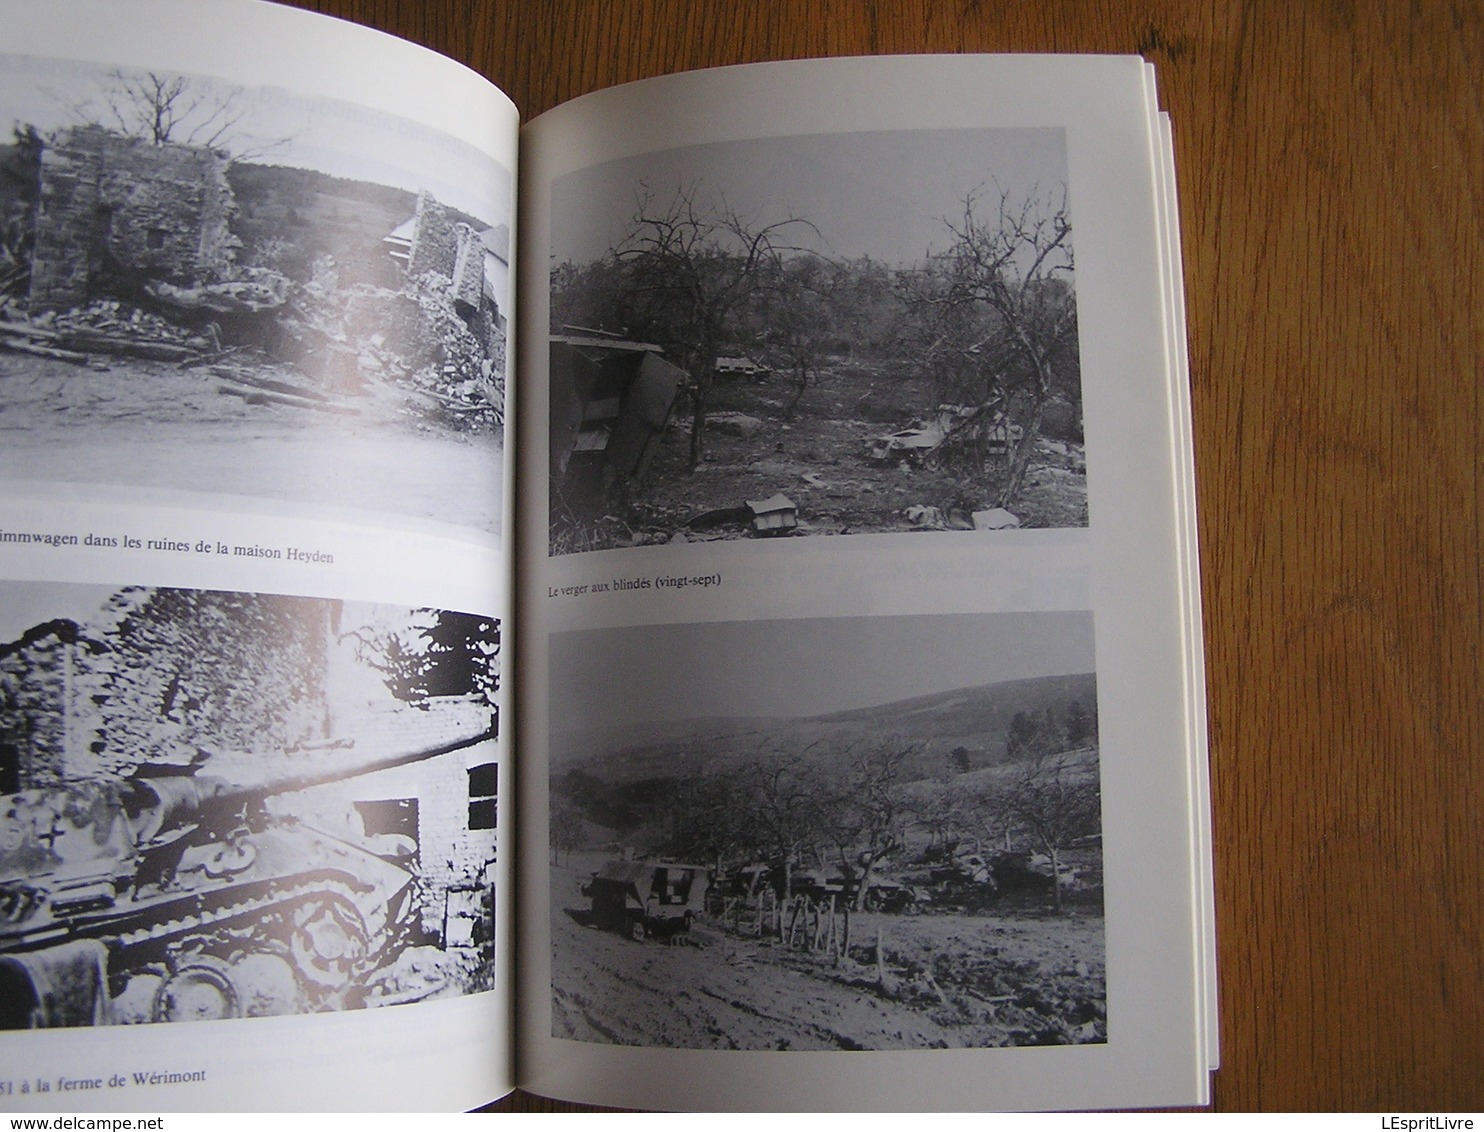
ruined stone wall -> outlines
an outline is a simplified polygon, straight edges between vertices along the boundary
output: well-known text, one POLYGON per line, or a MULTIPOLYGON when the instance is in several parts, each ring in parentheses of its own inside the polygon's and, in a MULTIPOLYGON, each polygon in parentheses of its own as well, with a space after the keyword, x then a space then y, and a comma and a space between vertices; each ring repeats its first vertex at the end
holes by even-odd
POLYGON ((18 751, 21 788, 58 785, 101 776, 127 776, 145 761, 188 765, 203 751, 213 755, 211 770, 265 778, 286 772, 285 748, 324 737, 328 717, 325 696, 326 601, 203 591, 134 588, 118 592, 84 628, 67 621, 40 626, 0 650, 0 741, 18 751))
POLYGON ((77 625, 66 621, 40 627, 0 652, 0 741, 18 753, 20 789, 61 785, 65 781, 68 744, 69 698, 77 625))
POLYGON ((227 592, 162 589, 130 589, 115 595, 98 619, 96 634, 109 642, 109 652, 93 659, 76 679, 93 686, 98 709, 98 772, 126 774, 143 761, 184 762, 201 750, 214 756, 211 771, 220 773, 223 758, 231 761, 234 771, 256 764, 263 773, 282 773, 284 748, 323 737, 326 718, 324 687, 327 601, 227 592))
POLYGON ((459 224, 450 217, 448 210, 429 193, 423 192, 418 196, 413 238, 408 257, 407 274, 414 281, 430 271, 448 279, 452 278, 460 247, 459 224))
POLYGON ((484 246, 475 230, 467 224, 457 224, 454 229, 458 248, 452 274, 452 298, 466 319, 482 309, 485 305, 484 246))
POLYGON ((41 157, 40 190, 30 296, 32 309, 61 309, 85 303, 110 274, 164 279, 182 286, 217 281, 231 275, 236 242, 229 228, 234 198, 226 176, 227 160, 208 148, 170 144, 156 145, 91 125, 61 131, 46 144, 41 157))
POLYGON ((485 275, 486 248, 477 230, 456 216, 425 191, 418 196, 413 235, 405 276, 423 311, 424 318, 415 339, 420 357, 412 366, 420 383, 454 396, 466 395, 466 390, 488 387, 484 396, 499 413, 503 408, 503 391, 505 334, 497 305, 488 292, 485 275))
POLYGON ((33 310, 62 309, 85 302, 90 278, 101 266, 103 250, 100 229, 104 221, 98 193, 99 155, 82 144, 74 148, 65 144, 57 146, 47 145, 42 151, 39 195, 30 284, 30 303, 33 310))

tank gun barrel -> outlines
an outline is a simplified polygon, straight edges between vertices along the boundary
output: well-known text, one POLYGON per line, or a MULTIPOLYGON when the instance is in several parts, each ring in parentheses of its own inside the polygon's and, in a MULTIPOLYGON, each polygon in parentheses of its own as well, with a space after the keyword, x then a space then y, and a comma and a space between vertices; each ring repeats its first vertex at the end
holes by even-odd
POLYGON ((414 764, 465 749, 496 738, 497 730, 493 726, 483 732, 434 746, 396 754, 350 766, 274 779, 262 784, 224 786, 208 800, 210 805, 229 805, 241 801, 292 793, 335 782, 414 764))

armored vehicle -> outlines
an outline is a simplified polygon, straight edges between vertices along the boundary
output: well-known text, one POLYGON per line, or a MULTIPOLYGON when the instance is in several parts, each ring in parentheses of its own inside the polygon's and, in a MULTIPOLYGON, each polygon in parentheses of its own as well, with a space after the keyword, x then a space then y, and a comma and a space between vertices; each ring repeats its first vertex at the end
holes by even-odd
POLYGON ((923 904, 931 903, 931 896, 925 889, 888 878, 875 878, 868 886, 861 906, 863 911, 912 914, 917 912, 923 904))
POLYGON ((706 867, 661 861, 611 861, 594 874, 581 893, 591 899, 592 919, 597 926, 614 929, 640 942, 651 936, 668 939, 689 930, 696 913, 704 909, 709 884, 706 867))
POLYGON ((0 1029, 206 1019, 330 1010, 362 1005, 366 976, 389 962, 409 939, 415 915, 414 838, 334 835, 272 812, 270 798, 451 753, 492 737, 483 735, 327 774, 293 777, 246 788, 209 775, 145 768, 128 779, 87 781, 0 796, 0 1029))

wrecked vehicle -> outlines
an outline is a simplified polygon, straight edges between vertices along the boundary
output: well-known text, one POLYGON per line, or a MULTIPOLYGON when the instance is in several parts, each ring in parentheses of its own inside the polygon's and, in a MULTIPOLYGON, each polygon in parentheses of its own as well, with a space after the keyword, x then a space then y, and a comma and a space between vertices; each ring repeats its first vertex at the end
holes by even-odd
POLYGON ((707 869, 703 866, 661 861, 619 861, 610 862, 594 873, 580 892, 591 900, 592 922, 597 926, 617 931, 639 942, 651 937, 667 939, 689 931, 696 914, 704 910, 709 884, 707 869))
POLYGON ((1001 877, 998 857, 987 858, 977 852, 961 852, 931 865, 925 877, 921 878, 930 889, 935 899, 944 906, 965 905, 980 905, 998 900, 1001 893, 1001 877))
POLYGON ((921 905, 931 901, 930 893, 920 888, 887 878, 879 878, 871 881, 866 890, 861 906, 864 911, 900 914, 915 914, 921 905))
POLYGON ((867 439, 866 446, 871 460, 880 464, 904 459, 911 466, 934 468, 947 451, 960 447, 971 448, 981 462, 993 457, 1002 457, 1025 435, 1021 426, 1012 424, 996 403, 980 405, 940 405, 931 417, 915 422, 915 426, 867 439))
POLYGON ((708 891, 708 904, 719 910, 727 899, 737 899, 753 904, 763 891, 771 888, 773 884, 773 866, 763 863, 750 863, 718 873, 708 891))
POLYGON ((561 481, 571 473, 603 485, 609 482, 643 478, 688 377, 683 370, 664 359, 659 345, 630 341, 598 331, 551 336, 549 346, 551 383, 550 457, 552 477, 561 481))
POLYGON ((948 883, 981 884, 995 885, 994 867, 979 854, 975 853, 958 854, 950 861, 931 870, 930 877, 933 884, 948 883))
POLYGON ((149 280, 144 285, 145 292, 158 302, 177 311, 189 314, 256 314, 279 309, 287 300, 289 280, 280 274, 259 269, 249 269, 243 277, 221 282, 182 286, 175 285, 165 280, 149 280))
POLYGON ((803 868, 794 871, 790 879, 791 892, 793 896, 804 896, 817 903, 831 899, 844 900, 852 895, 847 879, 837 873, 831 874, 819 869, 803 868))
POLYGON ((920 427, 906 429, 874 437, 867 442, 870 459, 879 462, 887 462, 895 459, 906 458, 909 462, 920 464, 943 443, 947 435, 946 430, 936 422, 929 422, 920 427))
MULTIPOLYGON (((931 896, 926 890, 892 878, 872 876, 858 905, 863 911, 902 914, 914 913, 921 904, 930 902, 931 896)), ((859 881, 836 872, 829 873, 812 869, 804 869, 794 875, 792 889, 795 895, 805 896, 817 903, 827 902, 832 899, 842 906, 854 906, 859 889, 859 881)))

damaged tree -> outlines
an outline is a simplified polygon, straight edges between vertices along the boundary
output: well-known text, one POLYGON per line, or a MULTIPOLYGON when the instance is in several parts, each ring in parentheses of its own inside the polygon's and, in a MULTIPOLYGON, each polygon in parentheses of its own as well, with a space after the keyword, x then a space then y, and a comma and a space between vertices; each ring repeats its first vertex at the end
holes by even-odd
POLYGON ((982 189, 966 196, 961 220, 946 223, 953 241, 949 249, 918 275, 908 300, 921 311, 921 361, 945 377, 945 394, 956 394, 1014 420, 1019 430, 1005 430, 1005 464, 995 503, 1009 509, 1018 496, 1039 437, 1046 409, 1063 377, 1076 377, 1076 316, 1070 219, 1066 203, 1031 196, 1017 204, 1004 189, 992 203, 982 189))
POLYGON ((640 201, 625 239, 609 254, 622 279, 623 301, 633 332, 674 346, 690 375, 693 411, 688 462, 693 469, 704 460, 706 414, 718 356, 739 313, 758 293, 766 273, 779 271, 781 256, 792 249, 780 241, 785 231, 809 222, 795 218, 759 226, 722 203, 711 210, 699 205, 695 185, 677 191, 668 204, 658 206, 648 195, 640 201))
POLYGON ((1078 768, 1067 753, 1036 756, 1030 761, 1009 793, 1008 803, 1011 811, 1047 856, 1051 870, 1051 883, 1054 907, 1059 914, 1062 910, 1061 853, 1076 840, 1098 834, 1101 829, 1101 807, 1099 783, 1096 774, 1078 768))
POLYGON ((149 71, 135 72, 114 68, 107 72, 98 94, 71 107, 79 123, 96 125, 124 137, 137 139, 156 146, 176 144, 229 153, 237 160, 259 157, 282 145, 285 139, 258 139, 243 128, 249 116, 239 89, 202 77, 149 71))

